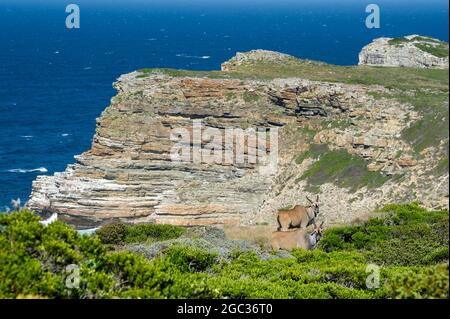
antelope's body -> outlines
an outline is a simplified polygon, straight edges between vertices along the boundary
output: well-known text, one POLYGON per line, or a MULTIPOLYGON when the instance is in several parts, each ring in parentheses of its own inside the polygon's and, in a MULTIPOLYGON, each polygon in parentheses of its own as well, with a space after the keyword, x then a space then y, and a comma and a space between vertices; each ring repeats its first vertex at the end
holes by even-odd
POLYGON ((296 248, 300 248, 305 250, 309 250, 314 249, 321 236, 321 230, 315 230, 311 235, 304 229, 294 229, 296 230, 284 231, 276 231, 272 233, 272 237, 271 244, 273 250, 278 250, 280 249, 289 250, 289 251, 296 248))
POLYGON ((279 225, 278 230, 285 231, 291 228, 305 228, 314 223, 316 215, 315 211, 313 206, 306 207, 301 205, 297 205, 293 208, 288 210, 279 210, 277 218, 278 224, 279 225))

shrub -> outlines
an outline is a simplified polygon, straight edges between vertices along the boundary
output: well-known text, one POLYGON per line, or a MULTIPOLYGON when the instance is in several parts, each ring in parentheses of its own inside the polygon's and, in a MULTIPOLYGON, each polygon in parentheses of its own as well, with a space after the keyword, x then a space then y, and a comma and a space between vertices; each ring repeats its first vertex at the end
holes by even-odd
POLYGON ((449 238, 448 227, 448 211, 428 211, 415 203, 401 205, 393 204, 385 206, 382 211, 388 214, 383 218, 372 218, 360 225, 340 227, 328 229, 319 243, 320 248, 328 252, 344 250, 358 250, 365 253, 367 261, 385 265, 426 265, 441 262, 448 259, 448 242, 449 238))
POLYGON ((440 262, 447 261, 448 263, 449 257, 449 247, 447 246, 442 246, 435 249, 431 252, 424 256, 422 260, 424 264, 438 263, 440 262))
POLYGON ((407 299, 413 298, 417 299, 428 298, 436 298, 449 299, 449 264, 442 264, 434 267, 427 268, 413 269, 403 272, 398 275, 392 277, 388 282, 388 289, 389 295, 393 298, 398 298, 407 299))
POLYGON ((137 224, 139 225, 129 226, 126 233, 125 242, 131 243, 141 242, 149 240, 159 241, 177 238, 183 234, 184 228, 171 225, 161 224, 137 224))
POLYGON ((136 243, 150 241, 160 241, 177 238, 183 234, 184 228, 171 225, 157 224, 148 224, 126 225, 120 222, 114 222, 102 226, 96 233, 104 244, 112 244, 119 245, 127 243, 136 243))
POLYGON ((429 264, 435 263, 438 259, 434 261, 431 256, 427 260, 424 258, 433 252, 434 243, 421 240, 407 239, 409 240, 401 239, 393 239, 391 240, 381 242, 367 252, 367 257, 368 261, 381 265, 388 265, 409 266, 429 264))
POLYGON ((204 271, 209 268, 213 265, 216 259, 217 255, 208 252, 197 248, 181 246, 172 246, 165 250, 164 251, 164 255, 167 261, 172 265, 182 272, 193 272, 204 271))
POLYGON ((96 232, 97 235, 104 244, 123 244, 127 235, 127 227, 124 223, 118 222, 113 222, 108 224, 104 225, 99 229, 96 232))
POLYGON ((334 283, 327 283, 323 284, 315 283, 310 283, 312 284, 299 285, 298 289, 295 290, 294 298, 301 299, 367 299, 372 297, 372 293, 368 291, 357 289, 348 288, 334 283))

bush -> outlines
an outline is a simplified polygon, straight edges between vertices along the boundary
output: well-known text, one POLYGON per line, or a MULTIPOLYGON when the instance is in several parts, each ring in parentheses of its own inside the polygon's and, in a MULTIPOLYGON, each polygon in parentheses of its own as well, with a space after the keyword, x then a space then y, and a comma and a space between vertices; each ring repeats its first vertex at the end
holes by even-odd
POLYGON ((428 211, 415 203, 401 205, 393 204, 385 206, 382 210, 388 214, 383 218, 372 218, 360 225, 332 228, 325 231, 324 236, 319 243, 320 248, 328 252, 346 250, 357 250, 364 253, 368 262, 374 262, 381 265, 402 265, 406 266, 435 264, 443 261, 448 260, 448 244, 449 240, 448 211, 428 211))
POLYGON ((110 244, 121 245, 127 243, 132 243, 160 241, 177 238, 183 234, 184 228, 171 225, 157 224, 148 224, 126 225, 120 222, 114 222, 102 226, 96 233, 104 244, 110 244))
POLYGON ((389 294, 392 298, 411 299, 435 298, 448 299, 449 297, 449 264, 442 264, 434 267, 418 269, 412 269, 404 272, 392 277, 388 282, 388 288, 389 294))
POLYGON ((148 240, 159 241, 172 239, 177 238, 183 234, 184 228, 179 227, 171 225, 159 224, 140 224, 128 227, 125 242, 130 243, 143 242, 148 240))
POLYGON ((96 232, 97 235, 104 244, 123 244, 127 235, 127 226, 124 224, 120 222, 114 222, 101 226, 96 232))
POLYGON ((390 265, 407 266, 422 265, 436 263, 437 260, 433 261, 431 257, 426 261, 424 257, 433 252, 434 243, 427 242, 423 240, 418 240, 410 239, 406 240, 402 239, 391 239, 393 240, 384 241, 378 244, 366 253, 368 261, 381 265, 390 265))
POLYGON ((30 211, 25 210, 18 212, 14 212, 8 215, 0 213, 0 223, 5 229, 0 235, 0 298, 9 298, 19 296, 31 296, 55 298, 82 297, 87 295, 86 287, 72 290, 67 288, 65 284, 66 275, 66 267, 71 264, 92 268, 92 264, 87 263, 91 258, 95 258, 98 264, 102 262, 105 250, 97 238, 90 238, 81 236, 72 228, 59 221, 45 227, 38 222, 39 218, 30 211))
POLYGON ((372 297, 372 293, 368 291, 357 289, 348 288, 334 283, 327 283, 323 284, 315 283, 310 283, 312 284, 300 285, 295 292, 294 298, 299 299, 367 299, 372 297))
POLYGON ((217 257, 217 255, 208 252, 197 248, 181 246, 173 246, 163 251, 164 255, 167 261, 172 265, 182 272, 195 272, 204 271, 209 268, 213 265, 217 257))
POLYGON ((446 261, 448 262, 449 258, 449 247, 442 246, 435 249, 430 253, 429 253, 422 259, 424 264, 440 263, 446 261))

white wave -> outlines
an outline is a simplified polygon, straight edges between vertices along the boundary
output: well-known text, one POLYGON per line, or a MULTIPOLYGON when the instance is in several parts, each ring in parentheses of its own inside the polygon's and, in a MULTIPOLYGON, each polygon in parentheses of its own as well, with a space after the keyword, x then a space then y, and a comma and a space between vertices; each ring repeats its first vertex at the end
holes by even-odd
POLYGON ((22 137, 20 138, 30 139, 34 137, 35 136, 29 135, 24 135, 19 137, 22 137))
POLYGON ((24 169, 20 168, 16 169, 12 169, 8 170, 8 172, 15 173, 21 173, 38 172, 45 173, 49 171, 44 167, 38 167, 40 168, 30 169, 24 169))
POLYGON ((208 59, 212 57, 210 56, 205 55, 203 56, 195 56, 183 54, 176 54, 177 57, 191 58, 200 59, 208 59))
POLYGON ((57 213, 53 213, 48 219, 39 221, 42 225, 47 226, 54 222, 58 220, 58 215, 57 213))
POLYGON ((89 70, 93 68, 91 67, 85 67, 83 69, 85 70, 89 70))
POLYGON ((59 54, 60 52, 59 51, 55 51, 54 54, 59 54))
POLYGON ((68 133, 64 133, 60 135, 63 137, 66 137, 70 135, 68 133))

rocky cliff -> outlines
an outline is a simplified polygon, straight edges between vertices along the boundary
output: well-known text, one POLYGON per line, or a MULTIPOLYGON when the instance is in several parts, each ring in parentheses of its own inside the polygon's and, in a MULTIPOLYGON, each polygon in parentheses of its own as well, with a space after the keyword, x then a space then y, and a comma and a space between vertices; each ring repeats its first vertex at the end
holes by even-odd
POLYGON ((359 55, 359 65, 366 65, 392 66, 422 68, 448 68, 448 43, 443 42, 433 38, 416 35, 410 35, 402 38, 378 38, 363 48, 359 55))
MULTIPOLYGON (((448 142, 448 136, 436 136, 424 147, 417 149, 415 139, 404 134, 426 120, 426 115, 411 102, 422 92, 442 97, 438 102, 448 123, 448 74, 429 87, 406 90, 373 84, 355 83, 349 74, 360 71, 357 67, 347 71, 342 84, 314 79, 319 73, 333 76, 342 70, 324 64, 301 60, 279 53, 259 50, 240 54, 222 65, 222 71, 203 72, 160 69, 146 69, 121 76, 114 85, 118 93, 97 121, 97 126, 91 149, 76 157, 76 163, 68 166, 66 171, 49 176, 39 176, 34 183, 28 206, 39 211, 58 212, 68 220, 96 223, 115 218, 136 222, 140 221, 186 225, 274 223, 276 208, 304 202, 305 195, 320 194, 322 215, 328 224, 348 222, 386 202, 417 200, 430 207, 443 207, 448 205, 448 142), (214 144, 215 149, 224 150, 230 147, 226 142, 226 129, 233 128, 248 132, 259 129, 279 132, 276 141, 271 139, 265 152, 259 152, 259 143, 245 142, 245 156, 254 153, 256 160, 243 162, 218 160, 213 162, 194 161, 191 152, 187 161, 175 161, 173 157, 174 132, 187 132, 194 137, 195 123, 201 123, 202 139, 189 138, 185 145, 190 147, 214 144), (277 154, 275 169, 265 172, 267 153, 277 154), (211 129, 221 137, 213 141, 207 138, 211 129), (315 70, 309 78, 305 75, 305 67, 315 70), (298 72, 302 77, 291 77, 291 72, 298 72), (400 94, 412 100, 399 99, 400 94), (283 73, 283 68, 289 71, 289 76, 283 73)), ((268 134, 261 137, 267 143, 268 134)))

